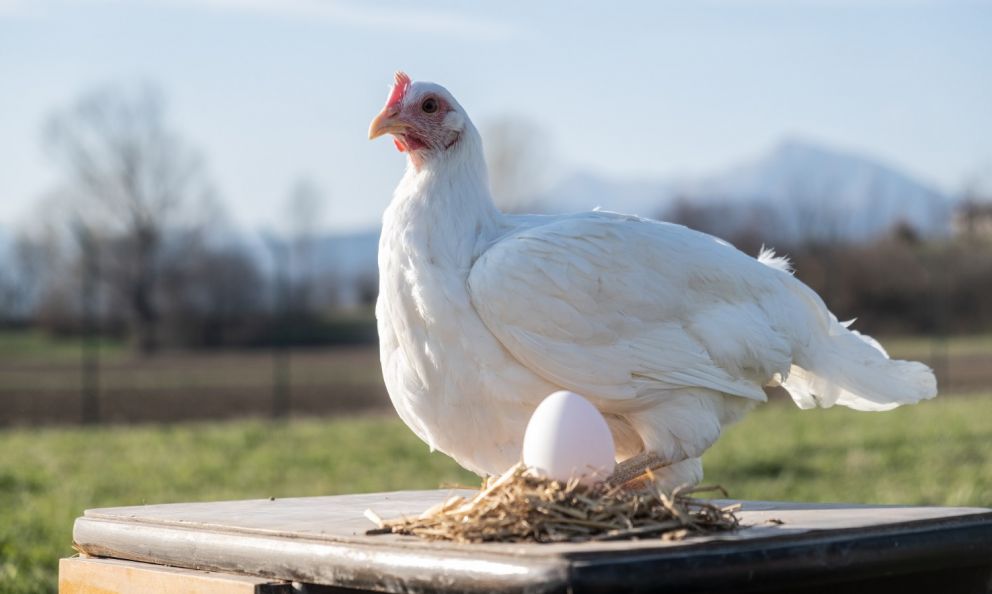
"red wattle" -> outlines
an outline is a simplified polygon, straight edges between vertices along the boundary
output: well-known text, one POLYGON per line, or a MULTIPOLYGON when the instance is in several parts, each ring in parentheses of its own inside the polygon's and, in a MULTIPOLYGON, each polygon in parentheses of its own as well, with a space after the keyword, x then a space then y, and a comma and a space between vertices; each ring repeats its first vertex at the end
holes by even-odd
POLYGON ((399 152, 405 152, 405 148, 403 144, 399 141, 399 139, 394 138, 394 144, 399 152))

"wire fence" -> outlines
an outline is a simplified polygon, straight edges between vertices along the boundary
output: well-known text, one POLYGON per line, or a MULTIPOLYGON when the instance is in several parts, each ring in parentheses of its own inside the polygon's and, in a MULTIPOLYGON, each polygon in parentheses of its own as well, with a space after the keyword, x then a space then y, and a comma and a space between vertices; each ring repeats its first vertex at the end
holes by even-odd
MULTIPOLYGON (((105 348, 92 336, 84 336, 73 349, 64 344, 55 352, 0 357, 0 426, 20 425, 173 422, 250 416, 283 419, 292 416, 348 414, 390 407, 382 380, 376 345, 310 349, 280 347, 273 349, 214 351, 170 351, 146 358, 117 348, 105 348)), ((992 385, 992 336, 958 337, 924 336, 883 340, 894 357, 921 360, 935 369, 942 394, 986 393, 992 385)))
POLYGON ((149 358, 112 350, 102 353, 96 340, 81 340, 76 355, 61 349, 57 356, 36 355, 0 358, 0 425, 77 424, 148 422, 169 422, 251 416, 281 419, 296 415, 331 415, 389 407, 389 402, 381 378, 376 347, 366 346, 323 349, 292 349, 191 352, 165 352, 149 358))

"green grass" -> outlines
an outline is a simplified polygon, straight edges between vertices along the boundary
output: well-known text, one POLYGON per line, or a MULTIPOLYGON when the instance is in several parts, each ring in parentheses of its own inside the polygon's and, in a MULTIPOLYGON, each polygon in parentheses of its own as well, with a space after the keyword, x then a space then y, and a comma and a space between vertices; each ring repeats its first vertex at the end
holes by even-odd
MULTIPOLYGON (((37 329, 15 330, 0 330, 0 358, 8 358, 12 357, 35 360, 41 359, 58 361, 79 359, 80 339, 76 337, 56 337, 37 329)), ((935 338, 928 336, 914 336, 876 336, 893 356, 901 358, 925 358, 931 355, 935 348, 935 338)), ((992 334, 950 336, 945 343, 937 343, 937 348, 946 350, 948 356, 992 355, 992 334)), ((101 353, 112 360, 128 353, 126 344, 118 340, 105 338, 101 340, 101 353)), ((344 316, 330 320, 330 323, 345 323, 364 324, 369 323, 364 314, 359 315, 351 317, 344 316)))
MULTIPOLYGON (((0 358, 7 360, 17 359, 61 361, 70 360, 76 360, 80 357, 81 339, 72 337, 57 337, 40 330, 29 329, 27 330, 0 330, 0 358)), ((117 357, 125 352, 125 344, 119 341, 105 338, 99 340, 101 355, 109 357, 117 357)))
POLYGON ((923 359, 933 356, 936 352, 951 357, 982 356, 992 355, 992 334, 977 334, 956 336, 941 339, 931 336, 884 336, 876 337, 886 349, 893 358, 912 359, 923 359))
POLYGON ((730 427, 705 457, 706 482, 717 482, 728 488, 734 497, 749 499, 777 499, 891 504, 972 505, 992 507, 992 394, 939 399, 882 413, 861 413, 841 408, 801 411, 785 403, 766 406, 752 413, 738 425, 730 427))
MULTIPOLYGON (((136 427, 21 429, 0 432, 0 593, 55 592, 57 558, 71 554, 71 523, 85 508, 158 502, 292 496, 435 487, 448 481, 475 484, 477 479, 440 454, 431 454, 393 415, 333 420, 297 420, 274 425, 259 421, 136 427)), ((707 456, 707 482, 720 482, 737 498, 992 506, 992 396, 949 398, 885 413, 857 413, 845 410, 801 411, 783 403, 764 406, 730 429, 707 456)))
POLYGON ((416 488, 432 488, 445 481, 475 483, 477 479, 441 455, 428 456, 427 447, 391 416, 327 421, 295 421, 275 425, 259 421, 164 426, 25 430, 0 431, 0 592, 55 592, 56 559, 70 554, 72 520, 85 508, 158 502, 296 496, 416 488))

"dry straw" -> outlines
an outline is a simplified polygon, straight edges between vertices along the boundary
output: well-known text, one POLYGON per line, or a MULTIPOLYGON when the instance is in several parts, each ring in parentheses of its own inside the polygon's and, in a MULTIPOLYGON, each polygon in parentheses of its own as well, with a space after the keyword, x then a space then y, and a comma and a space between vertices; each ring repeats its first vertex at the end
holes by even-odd
POLYGON ((723 506, 691 497, 694 493, 723 490, 719 487, 697 487, 677 490, 670 496, 654 488, 652 480, 642 487, 614 486, 604 483, 588 486, 574 480, 566 483, 536 477, 520 463, 499 477, 488 481, 478 494, 470 498, 454 496, 413 518, 384 520, 370 509, 364 514, 379 527, 369 534, 400 533, 429 539, 472 543, 483 542, 535 542, 544 543, 651 538, 678 540, 693 534, 704 534, 735 529, 739 523, 736 513, 739 504, 723 506))

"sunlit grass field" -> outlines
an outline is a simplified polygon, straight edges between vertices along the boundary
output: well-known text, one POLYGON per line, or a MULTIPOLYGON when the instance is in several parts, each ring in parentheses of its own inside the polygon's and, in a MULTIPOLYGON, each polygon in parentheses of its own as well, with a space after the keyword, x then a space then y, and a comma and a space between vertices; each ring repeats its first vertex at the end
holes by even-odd
MULTIPOLYGON (((391 414, 330 420, 294 420, 278 424, 250 420, 165 426, 19 429, 0 431, 0 592, 56 592, 56 559, 71 554, 71 523, 85 508, 158 502, 314 495, 398 489, 433 488, 446 483, 476 484, 477 479, 440 454, 429 454, 426 447, 391 414)), ((735 498, 992 506, 992 395, 940 399, 886 413, 859 413, 838 409, 803 412, 783 402, 764 406, 730 429, 706 457, 707 482, 721 483, 735 498)))

